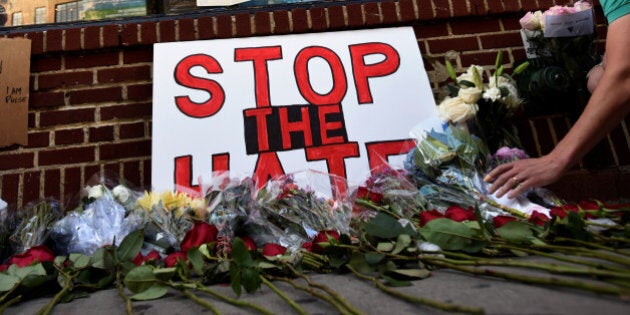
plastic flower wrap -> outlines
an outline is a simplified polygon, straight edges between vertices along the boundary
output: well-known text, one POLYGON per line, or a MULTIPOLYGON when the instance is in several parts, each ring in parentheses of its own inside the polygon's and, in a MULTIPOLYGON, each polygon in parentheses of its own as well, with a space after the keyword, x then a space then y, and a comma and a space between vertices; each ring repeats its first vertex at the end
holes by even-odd
POLYGON ((246 226, 249 235, 255 240, 257 244, 276 243, 294 250, 298 248, 305 242, 313 238, 319 231, 328 230, 334 230, 341 234, 348 234, 351 209, 345 195, 337 193, 334 197, 326 193, 331 191, 330 184, 340 180, 337 176, 311 171, 306 171, 293 174, 285 175, 270 181, 260 190, 258 194, 256 207, 251 210, 246 226))
POLYGON ((91 255, 99 248, 108 245, 114 244, 118 245, 128 234, 142 227, 145 221, 142 215, 136 211, 129 211, 117 201, 111 191, 104 184, 86 187, 88 203, 80 208, 69 213, 63 218, 55 223, 52 229, 51 238, 55 241, 57 249, 64 250, 66 254, 77 253, 91 255))

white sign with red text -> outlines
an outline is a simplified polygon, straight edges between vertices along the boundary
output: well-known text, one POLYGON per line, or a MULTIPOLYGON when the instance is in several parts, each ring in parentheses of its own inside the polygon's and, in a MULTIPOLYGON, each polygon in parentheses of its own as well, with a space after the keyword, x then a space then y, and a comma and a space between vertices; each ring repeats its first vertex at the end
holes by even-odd
MULTIPOLYGON (((370 172, 385 163, 401 167, 405 154, 415 145, 408 133, 418 122, 435 114, 435 103, 413 29, 409 27, 395 28, 168 43, 154 44, 153 123, 152 130, 152 187, 158 191, 175 189, 200 193, 200 183, 211 181, 213 172, 228 171, 235 177, 253 177, 260 184, 279 175, 309 170, 333 174, 357 184, 366 179, 370 172)), ((333 181, 330 188, 343 193, 345 189, 343 181, 333 181)))

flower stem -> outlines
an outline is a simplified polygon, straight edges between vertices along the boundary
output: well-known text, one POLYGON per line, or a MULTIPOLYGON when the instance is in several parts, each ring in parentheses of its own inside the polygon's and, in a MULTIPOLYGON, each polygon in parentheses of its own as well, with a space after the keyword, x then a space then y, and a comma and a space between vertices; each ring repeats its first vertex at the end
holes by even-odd
POLYGON ((262 307, 255 304, 240 300, 234 299, 214 291, 200 283, 198 281, 195 285, 195 289, 202 292, 206 293, 214 297, 236 306, 245 307, 252 309, 262 314, 269 315, 273 315, 273 313, 266 309, 262 307))
POLYGON ((277 280, 285 282, 291 284, 295 288, 306 292, 329 303, 338 310, 340 314, 345 315, 351 315, 351 313, 340 304, 335 299, 316 290, 310 287, 304 286, 299 285, 294 281, 288 278, 282 278, 274 277, 273 280, 277 280))
POLYGON ((523 282, 524 283, 561 286, 584 290, 599 293, 610 294, 619 296, 630 293, 630 290, 621 288, 615 286, 603 285, 568 279, 565 279, 553 277, 537 277, 530 275, 515 274, 484 268, 472 268, 460 266, 437 259, 433 257, 424 259, 434 265, 452 269, 477 275, 483 275, 496 277, 523 282))
POLYGON ((377 279, 377 278, 364 275, 355 270, 352 266, 346 265, 347 268, 358 277, 365 280, 370 281, 378 288, 382 291, 386 293, 399 298, 405 301, 432 307, 442 310, 452 312, 461 312, 473 314, 483 314, 485 311, 481 308, 464 306, 447 303, 420 297, 407 295, 386 286, 377 279))
POLYGON ((307 315, 308 313, 289 297, 272 284, 272 283, 263 276, 261 274, 260 278, 262 282, 266 285, 280 297, 284 300, 298 313, 302 315, 307 315))
POLYGON ((563 237, 557 237, 556 236, 555 241, 568 242, 577 243, 575 244, 583 245, 598 249, 605 250, 618 254, 626 256, 630 256, 630 253, 628 253, 624 252, 617 248, 614 248, 599 244, 591 242, 584 241, 576 239, 567 238, 563 237))
POLYGON ((21 300, 22 296, 23 295, 18 295, 0 306, 0 314, 4 314, 5 309, 14 304, 19 302, 21 300))
POLYGON ((542 245, 532 244, 531 247, 538 248, 547 249, 564 253, 567 253, 571 255, 587 257, 595 258, 605 260, 627 266, 630 266, 630 260, 623 257, 608 254, 604 252, 599 251, 595 251, 583 248, 577 248, 573 246, 547 245, 542 245))
POLYGON ((72 282, 74 278, 74 275, 68 275, 59 273, 64 276, 64 283, 61 290, 54 295, 53 299, 37 312, 37 315, 46 315, 50 313, 54 307, 67 293, 71 291, 72 287, 72 282))
POLYGON ((180 288, 180 290, 183 294, 194 302, 206 308, 216 315, 218 315, 221 313, 212 304, 198 297, 192 293, 187 289, 183 288, 180 288))
POLYGON ((125 294, 123 282, 121 280, 121 273, 120 269, 116 269, 116 284, 118 295, 125 301, 125 305, 126 313, 129 315, 133 314, 132 307, 132 303, 130 298, 125 294))

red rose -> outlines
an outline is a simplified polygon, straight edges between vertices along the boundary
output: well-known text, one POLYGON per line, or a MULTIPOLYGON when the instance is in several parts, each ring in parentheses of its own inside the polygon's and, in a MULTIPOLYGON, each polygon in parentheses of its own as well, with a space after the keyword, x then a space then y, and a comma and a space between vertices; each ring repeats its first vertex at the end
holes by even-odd
POLYGON ((256 244, 252 238, 248 236, 243 236, 241 238, 245 245, 247 250, 250 251, 255 251, 257 250, 257 246, 256 244))
POLYGON ((1 265, 0 266, 0 272, 2 272, 8 269, 10 265, 8 264, 3 264, 1 265))
POLYGON ((329 238, 332 238, 336 240, 339 240, 339 234, 337 231, 333 230, 328 230, 324 231, 321 231, 317 234, 312 242, 312 251, 316 253, 321 253, 324 251, 324 247, 318 244, 320 243, 325 243, 329 242, 329 238))
POLYGON ((176 265, 179 260, 186 261, 187 261, 187 254, 181 251, 179 251, 169 254, 164 260, 165 267, 172 267, 176 265))
POLYGON ((20 267, 28 266, 34 263, 38 263, 47 261, 50 262, 54 262, 55 256, 53 252, 45 246, 41 245, 32 247, 25 252, 21 254, 15 255, 9 259, 8 263, 9 265, 14 264, 18 265, 20 267))
POLYGON ((458 206, 450 206, 445 212, 445 217, 446 217, 454 221, 460 222, 470 220, 476 220, 476 217, 472 209, 465 209, 458 206))
POLYGON ((302 248, 309 252, 312 252, 313 242, 309 241, 310 242, 306 242, 302 244, 301 248, 302 248))
POLYGON ((580 201, 579 204, 579 208, 581 208, 583 210, 599 210, 599 204, 595 203, 597 202, 589 201, 580 201))
POLYGON ((567 216, 567 212, 574 212, 578 213, 579 209, 577 205, 573 205, 570 204, 566 205, 558 206, 551 208, 550 212, 552 216, 557 216, 561 219, 567 216))
POLYGON ((265 256, 273 256, 282 255, 286 252, 287 248, 281 245, 273 243, 268 243, 266 244, 265 244, 262 250, 262 254, 265 256))
POLYGON ((201 246, 199 245, 210 243, 215 241, 218 231, 216 227, 205 222, 196 222, 191 230, 187 232, 181 244, 182 251, 187 252, 191 248, 201 246))
POLYGON ((551 220, 550 219, 550 218, 544 214, 537 211, 533 211, 528 221, 529 222, 536 225, 540 226, 544 226, 545 223, 551 220))
POLYGON ((378 204, 382 201, 383 195, 379 193, 374 192, 370 190, 366 187, 364 186, 360 186, 357 191, 357 194, 356 198, 363 199, 367 199, 373 202, 378 204))
POLYGON ((135 265, 139 266, 146 262, 155 261, 160 260, 161 258, 160 254, 155 250, 150 251, 144 258, 140 252, 138 254, 132 261, 135 265))
POLYGON ((424 226, 426 224, 430 221, 439 218, 444 218, 443 214, 436 210, 431 210, 427 211, 422 211, 419 213, 420 221, 420 226, 424 226))
POLYGON ((493 218, 493 223, 495 227, 495 228, 499 228, 505 224, 509 222, 515 221, 516 219, 515 217, 503 215, 500 215, 493 218))

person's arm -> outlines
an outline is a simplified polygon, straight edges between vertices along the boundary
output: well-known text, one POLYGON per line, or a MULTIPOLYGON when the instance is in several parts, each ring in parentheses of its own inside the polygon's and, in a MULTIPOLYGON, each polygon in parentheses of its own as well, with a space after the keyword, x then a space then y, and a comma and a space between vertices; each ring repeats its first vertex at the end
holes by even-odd
POLYGON ((528 188, 545 186, 556 181, 585 155, 602 139, 623 120, 630 111, 630 57, 627 52, 630 45, 630 15, 626 15, 609 24, 606 42, 606 68, 583 113, 567 134, 550 153, 541 157, 521 160, 499 166, 494 169, 486 176, 485 181, 493 183, 489 190, 490 194, 496 191, 499 198, 509 191, 508 197, 513 198, 517 196, 528 188))

